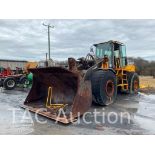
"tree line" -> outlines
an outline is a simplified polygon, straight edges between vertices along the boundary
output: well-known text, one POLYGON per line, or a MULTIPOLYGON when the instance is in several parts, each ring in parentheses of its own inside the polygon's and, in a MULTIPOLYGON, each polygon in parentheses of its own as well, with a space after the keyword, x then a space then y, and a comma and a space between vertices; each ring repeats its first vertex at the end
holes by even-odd
POLYGON ((128 58, 129 62, 131 61, 132 63, 133 61, 136 67, 136 70, 139 75, 150 76, 155 76, 155 61, 149 61, 139 57, 137 58, 130 58, 132 57, 128 58))

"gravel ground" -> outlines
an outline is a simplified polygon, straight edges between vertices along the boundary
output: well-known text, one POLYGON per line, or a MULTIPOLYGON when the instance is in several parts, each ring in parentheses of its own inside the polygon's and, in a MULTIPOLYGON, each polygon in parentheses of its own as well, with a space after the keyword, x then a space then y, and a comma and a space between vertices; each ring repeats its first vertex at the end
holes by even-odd
POLYGON ((90 108, 89 113, 85 117, 81 117, 78 121, 73 124, 65 125, 59 123, 55 123, 54 121, 41 116, 36 117, 34 113, 31 113, 20 108, 20 104, 24 104, 23 103, 29 91, 24 90, 20 90, 8 91, 1 89, 0 94, 0 134, 7 134, 15 135, 15 134, 19 135, 30 134, 35 135, 33 134, 54 135, 61 135, 84 134, 92 134, 90 135, 99 134, 109 134, 107 135, 116 134, 148 134, 155 134, 155 94, 144 94, 140 93, 137 95, 132 96, 130 95, 118 95, 117 100, 115 103, 106 107, 102 107, 94 105, 90 108), (97 111, 96 118, 93 113, 95 109, 97 111), (38 120, 41 122, 43 123, 39 123, 38 120))

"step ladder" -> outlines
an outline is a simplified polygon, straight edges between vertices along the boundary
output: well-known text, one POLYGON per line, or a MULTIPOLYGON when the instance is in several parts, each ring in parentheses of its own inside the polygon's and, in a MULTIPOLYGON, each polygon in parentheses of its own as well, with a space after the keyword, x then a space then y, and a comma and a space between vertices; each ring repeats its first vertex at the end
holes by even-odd
POLYGON ((118 85, 119 87, 120 85, 123 91, 127 91, 128 89, 128 84, 127 75, 127 71, 123 69, 119 69, 118 71, 117 69, 117 75, 116 73, 117 76, 121 75, 121 79, 119 84, 118 85))

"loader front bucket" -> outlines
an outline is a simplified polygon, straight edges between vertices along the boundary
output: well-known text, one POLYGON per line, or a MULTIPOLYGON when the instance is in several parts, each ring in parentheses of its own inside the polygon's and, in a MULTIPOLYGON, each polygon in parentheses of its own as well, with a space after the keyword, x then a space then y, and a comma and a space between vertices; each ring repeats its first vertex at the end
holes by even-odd
POLYGON ((33 74, 33 84, 31 89, 24 103, 23 108, 26 108, 33 112, 35 112, 46 117, 50 118, 55 120, 66 124, 71 122, 73 121, 79 116, 85 113, 90 108, 92 101, 91 85, 90 81, 84 81, 80 74, 81 73, 71 71, 61 67, 48 67, 50 68, 44 68, 30 69, 30 72, 34 73, 33 74))

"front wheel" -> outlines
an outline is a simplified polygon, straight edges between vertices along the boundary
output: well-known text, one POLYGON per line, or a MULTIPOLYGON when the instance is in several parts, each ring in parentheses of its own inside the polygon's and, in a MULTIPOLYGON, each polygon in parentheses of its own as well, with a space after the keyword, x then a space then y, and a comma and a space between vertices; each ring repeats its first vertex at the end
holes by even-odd
POLYGON ((94 97, 97 104, 102 105, 108 105, 112 103, 116 100, 117 92, 117 88, 116 75, 111 71, 98 70, 96 71, 92 74, 92 93, 94 97))
POLYGON ((29 84, 29 81, 26 76, 22 76, 20 79, 20 84, 25 85, 29 84))

